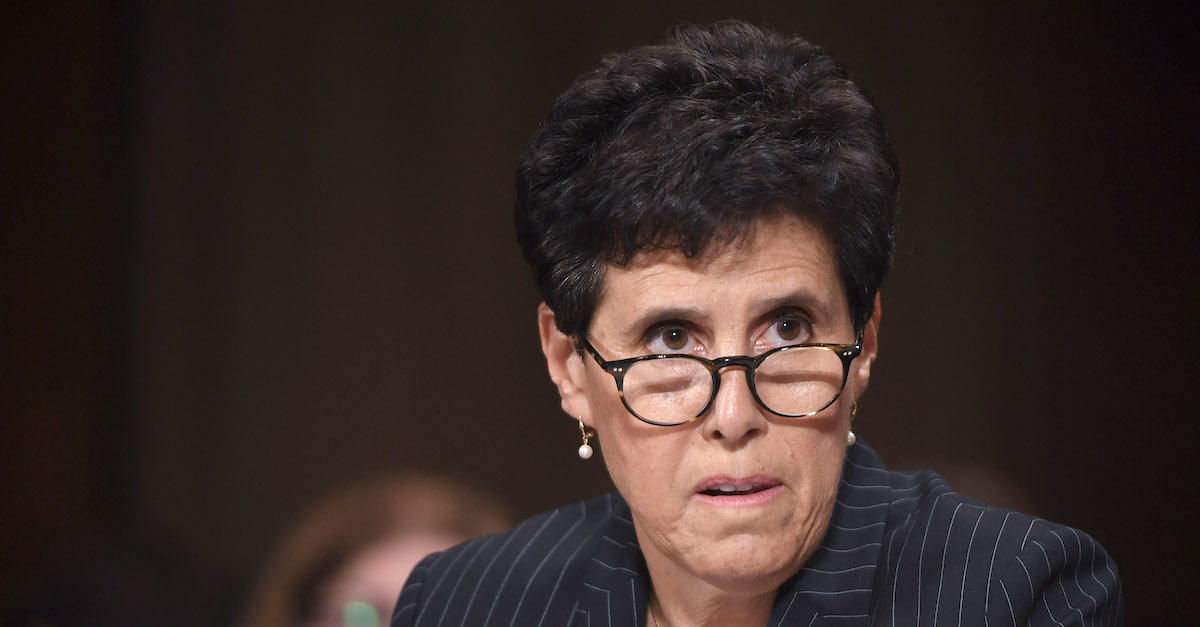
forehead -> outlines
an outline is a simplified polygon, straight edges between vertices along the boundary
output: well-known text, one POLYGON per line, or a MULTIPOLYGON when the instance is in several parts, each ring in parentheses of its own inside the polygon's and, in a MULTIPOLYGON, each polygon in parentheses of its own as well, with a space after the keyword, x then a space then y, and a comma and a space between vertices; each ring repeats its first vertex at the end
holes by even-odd
POLYGON ((636 254, 628 265, 607 267, 604 288, 593 316, 593 327, 607 323, 618 324, 635 318, 647 311, 662 309, 693 310, 699 315, 712 316, 741 314, 783 300, 811 301, 812 306, 825 309, 831 318, 842 312, 848 313, 844 291, 838 274, 832 245, 821 229, 795 216, 783 215, 761 218, 746 236, 728 244, 714 244, 697 256, 690 258, 677 251, 661 249, 636 254))

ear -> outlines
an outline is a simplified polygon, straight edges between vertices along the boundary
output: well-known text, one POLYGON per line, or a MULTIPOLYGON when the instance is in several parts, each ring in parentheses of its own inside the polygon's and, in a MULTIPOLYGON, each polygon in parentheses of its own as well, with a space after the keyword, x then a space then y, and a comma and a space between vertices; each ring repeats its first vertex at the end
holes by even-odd
POLYGON ((588 427, 592 425, 586 394, 585 365, 576 348, 573 340, 558 329, 554 312, 543 302, 538 307, 538 322, 542 348, 545 356, 550 377, 557 388, 560 395, 562 409, 574 420, 582 420, 588 427))
POLYGON ((877 292, 874 299, 874 306, 872 315, 868 320, 863 330, 862 351, 852 364, 851 375, 854 379, 854 393, 856 399, 864 393, 869 382, 871 367, 877 356, 878 350, 878 335, 882 312, 880 293, 877 292))

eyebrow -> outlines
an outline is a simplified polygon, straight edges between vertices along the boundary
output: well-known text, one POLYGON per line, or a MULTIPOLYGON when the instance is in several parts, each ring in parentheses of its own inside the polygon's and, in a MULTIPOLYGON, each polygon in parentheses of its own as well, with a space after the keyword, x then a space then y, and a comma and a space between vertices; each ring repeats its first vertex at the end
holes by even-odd
POLYGON ((704 313, 700 308, 692 306, 663 306, 659 307, 652 307, 642 312, 622 329, 620 333, 623 341, 631 340, 641 340, 647 329, 653 324, 671 320, 694 320, 704 317, 704 313))
POLYGON ((757 302, 757 306, 762 310, 768 312, 786 308, 801 308, 809 312, 815 317, 819 317, 828 320, 832 318, 832 314, 829 309, 828 304, 809 291, 801 289, 778 297, 757 302))

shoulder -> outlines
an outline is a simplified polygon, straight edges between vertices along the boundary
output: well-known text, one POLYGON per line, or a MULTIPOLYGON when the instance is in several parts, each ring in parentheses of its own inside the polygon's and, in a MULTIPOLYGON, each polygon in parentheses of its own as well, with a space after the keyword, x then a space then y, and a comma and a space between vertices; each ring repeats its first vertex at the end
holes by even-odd
POLYGON ((523 522, 508 532, 474 539, 442 552, 429 555, 414 569, 401 593, 392 621, 392 627, 415 625, 456 625, 521 624, 531 615, 537 624, 559 606, 565 605, 569 615, 569 595, 577 592, 577 583, 591 556, 593 546, 615 518, 629 518, 627 505, 618 495, 610 494, 538 515, 523 522))
POLYGON ((877 582, 888 594, 877 595, 885 614, 920 619, 920 615, 955 616, 972 624, 981 616, 989 625, 1119 624, 1122 600, 1116 565, 1097 541, 1077 529, 1011 510, 989 507, 953 491, 937 473, 923 471, 912 473, 889 472, 890 495, 885 536, 881 550, 877 582))

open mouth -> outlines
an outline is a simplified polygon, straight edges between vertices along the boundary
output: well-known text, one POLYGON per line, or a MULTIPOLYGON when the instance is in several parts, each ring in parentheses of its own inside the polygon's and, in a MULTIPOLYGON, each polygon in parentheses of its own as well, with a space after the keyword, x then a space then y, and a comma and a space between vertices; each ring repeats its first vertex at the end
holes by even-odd
POLYGON ((710 496, 735 496, 758 493, 774 486, 772 484, 752 483, 736 484, 726 483, 716 485, 711 488, 702 491, 699 493, 710 496))

